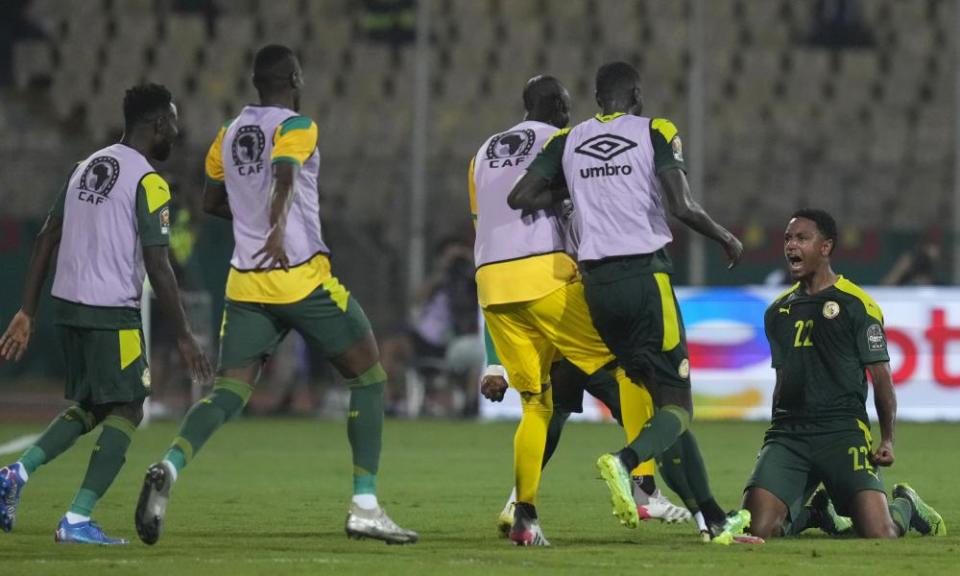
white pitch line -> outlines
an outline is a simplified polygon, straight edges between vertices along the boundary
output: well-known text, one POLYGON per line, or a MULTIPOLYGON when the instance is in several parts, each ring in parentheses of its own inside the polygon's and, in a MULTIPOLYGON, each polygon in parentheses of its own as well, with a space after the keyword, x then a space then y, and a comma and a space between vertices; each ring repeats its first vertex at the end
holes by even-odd
POLYGON ((30 446, 41 436, 38 434, 32 434, 16 438, 6 443, 0 444, 0 455, 3 455, 21 451, 30 446))

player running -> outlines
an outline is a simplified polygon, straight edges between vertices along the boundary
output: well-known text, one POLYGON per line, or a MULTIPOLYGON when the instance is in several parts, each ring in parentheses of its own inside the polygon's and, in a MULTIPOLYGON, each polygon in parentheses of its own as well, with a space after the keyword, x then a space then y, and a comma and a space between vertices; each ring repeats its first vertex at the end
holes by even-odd
POLYGON ((301 334, 311 347, 328 358, 346 380, 351 392, 347 428, 353 456, 353 495, 345 526, 348 537, 371 538, 399 544, 417 542, 418 535, 395 524, 378 504, 376 489, 383 423, 383 395, 386 378, 369 321, 352 294, 331 275, 328 249, 322 238, 318 201, 319 154, 317 124, 297 113, 303 81, 301 67, 293 51, 284 46, 267 45, 256 53, 253 79, 261 104, 247 106, 220 130, 206 157, 205 211, 233 221, 235 247, 227 283, 221 333, 219 366, 212 393, 190 409, 174 442, 161 461, 149 466, 137 506, 136 525, 140 538, 149 545, 159 540, 171 491, 180 473, 217 429, 242 411, 254 388, 264 362, 291 328, 301 334))
POLYGON ((829 503, 831 499, 838 513, 851 516, 854 531, 863 538, 892 538, 905 535, 911 527, 924 535, 946 535, 947 529, 942 517, 907 484, 894 485, 892 502, 888 502, 877 468, 894 464, 896 400, 890 369, 882 313, 876 302, 858 286, 832 270, 830 260, 837 243, 837 227, 833 217, 823 210, 805 209, 794 213, 784 233, 784 252, 790 274, 797 283, 774 301, 765 314, 765 327, 776 375, 771 425, 744 494, 743 507, 752 513, 751 533, 764 538, 796 534, 808 527, 819 526, 829 533, 843 532, 848 521, 837 517, 829 503), (870 373, 881 432, 880 443, 873 444, 866 409, 867 387, 866 371, 870 373), (821 481, 826 487, 814 496, 811 506, 804 506, 821 481))
POLYGON ((701 512, 710 536, 720 543, 729 543, 749 522, 748 513, 740 512, 728 519, 712 495, 703 460, 689 425, 693 410, 684 329, 670 279, 672 264, 664 248, 672 240, 663 203, 683 224, 723 245, 731 266, 738 264, 743 248, 737 237, 715 222, 691 197, 677 129, 669 120, 641 117, 642 103, 639 73, 628 63, 614 62, 600 67, 596 81, 596 99, 603 112, 569 130, 561 130, 547 144, 509 195, 510 206, 519 210, 545 209, 569 196, 573 201, 580 241, 578 252, 587 303, 598 332, 636 386, 621 387, 622 408, 625 412, 643 401, 637 397, 646 386, 653 398, 656 414, 628 446, 616 453, 601 455, 597 465, 611 492, 615 513, 626 526, 635 527, 639 520, 628 471, 653 456, 665 464, 661 470, 666 483, 683 498, 689 509, 701 512))
POLYGON ((65 397, 75 403, 52 421, 40 438, 13 464, 0 469, 0 527, 9 532, 14 526, 19 499, 26 483, 41 465, 51 462, 99 424, 104 424, 91 456, 82 485, 56 530, 55 539, 59 543, 126 544, 128 540, 108 537, 91 517, 96 505, 110 487, 122 467, 132 436, 141 420, 143 400, 150 394, 150 375, 143 347, 140 306, 145 274, 150 280, 164 316, 172 322, 181 355, 195 380, 206 381, 210 375, 210 366, 191 332, 180 303, 177 283, 168 259, 170 187, 151 165, 151 161, 166 161, 178 132, 176 107, 167 88, 150 83, 127 90, 123 104, 125 128, 120 142, 97 151, 76 165, 39 232, 27 274, 22 305, 0 340, 0 358, 18 361, 27 350, 50 258, 58 251, 53 287, 54 315, 67 370, 65 397))

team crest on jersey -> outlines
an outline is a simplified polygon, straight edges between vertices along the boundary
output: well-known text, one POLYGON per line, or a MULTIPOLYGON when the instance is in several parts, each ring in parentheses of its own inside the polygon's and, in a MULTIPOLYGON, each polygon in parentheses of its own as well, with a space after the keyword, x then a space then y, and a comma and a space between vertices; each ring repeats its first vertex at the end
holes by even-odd
POLYGON ((84 202, 99 205, 108 198, 119 177, 120 169, 118 159, 108 156, 101 156, 89 161, 80 178, 78 199, 84 202))
POLYGON ((684 358, 681 362, 678 367, 678 373, 680 377, 685 379, 689 377, 690 371, 690 364, 688 359, 684 358))
POLYGON ((637 147, 637 143, 615 134, 602 134, 593 137, 580 144, 575 150, 576 153, 588 156, 605 162, 611 160, 629 150, 637 147))
POLYGON ((239 128, 232 142, 232 156, 239 173, 243 176, 261 172, 263 168, 262 156, 265 148, 265 136, 258 125, 248 125, 239 128))
POLYGON ((149 370, 149 368, 145 368, 142 374, 141 379, 142 384, 145 389, 149 391, 151 388, 151 376, 149 370))
POLYGON ((886 347, 885 337, 881 326, 878 324, 873 324, 867 329, 866 334, 867 343, 869 351, 883 351, 886 347))
POLYGON ((536 138, 535 132, 531 129, 522 129, 498 134, 491 139, 485 151, 486 158, 491 168, 497 168, 511 166, 516 166, 524 162, 532 149, 536 138))
POLYGON ((838 303, 834 301, 829 301, 824 304, 822 311, 822 315, 827 319, 834 319, 839 315, 840 311, 840 307, 838 303))
POLYGON ((161 234, 169 234, 170 221, 169 208, 164 206, 159 213, 160 229, 161 234))

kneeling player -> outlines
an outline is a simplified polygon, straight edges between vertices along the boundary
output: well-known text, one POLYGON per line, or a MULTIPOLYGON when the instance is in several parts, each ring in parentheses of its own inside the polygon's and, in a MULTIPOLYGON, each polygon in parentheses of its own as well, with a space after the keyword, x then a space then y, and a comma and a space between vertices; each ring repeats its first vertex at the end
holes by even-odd
POLYGON ((942 535, 947 532, 943 519, 906 484, 894 485, 892 503, 888 501, 875 466, 890 466, 894 460, 894 433, 896 405, 880 308, 862 289, 833 271, 829 260, 837 239, 836 222, 822 210, 799 210, 791 218, 784 237, 784 251, 791 276, 798 283, 774 301, 765 314, 765 325, 776 375, 772 421, 742 502, 752 517, 751 533, 762 538, 796 534, 812 524, 833 532, 838 531, 826 494, 832 499, 838 513, 850 516, 856 534, 868 538, 891 538, 904 535, 911 527, 923 534, 942 535), (871 373, 881 434, 879 446, 872 442, 866 411, 867 385, 865 370, 871 373), (811 506, 802 506, 822 481, 826 492, 815 495, 811 506))

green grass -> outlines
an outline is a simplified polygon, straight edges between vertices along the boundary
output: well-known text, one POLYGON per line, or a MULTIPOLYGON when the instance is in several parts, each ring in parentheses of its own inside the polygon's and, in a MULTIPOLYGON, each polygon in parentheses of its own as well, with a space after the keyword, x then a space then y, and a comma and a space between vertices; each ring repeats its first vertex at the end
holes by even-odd
MULTIPOLYGON (((379 495, 394 520, 421 533, 419 545, 390 548, 378 542, 347 540, 342 529, 350 488, 350 460, 344 425, 336 422, 250 419, 227 425, 204 449, 177 482, 163 539, 153 548, 138 543, 133 526, 133 511, 144 468, 161 455, 177 428, 173 423, 158 423, 138 433, 123 471, 94 514, 109 534, 133 539, 131 546, 111 548, 54 545, 53 531, 80 482, 94 437, 84 438, 73 449, 36 473, 25 491, 14 533, 0 533, 0 571, 5 574, 69 574, 74 568, 95 574, 150 574, 201 575, 354 573, 385 574, 653 573, 662 574, 855 574, 954 573, 960 553, 960 498, 953 488, 957 473, 955 441, 960 435, 958 425, 899 425, 897 465, 884 476, 888 489, 897 481, 907 480, 943 514, 952 531, 945 539, 922 538, 914 533, 897 541, 832 540, 817 534, 755 546, 716 547, 700 544, 693 527, 646 523, 636 530, 623 529, 611 515, 607 494, 592 465, 598 454, 621 445, 621 431, 612 425, 571 424, 544 478, 539 509, 545 531, 554 546, 548 549, 519 549, 498 538, 493 524, 512 483, 511 461, 513 423, 387 422, 379 495)), ((763 426, 755 423, 700 423, 695 425, 718 499, 725 507, 735 507, 760 443, 763 426)), ((42 428, 0 424, 0 443, 42 428)))

